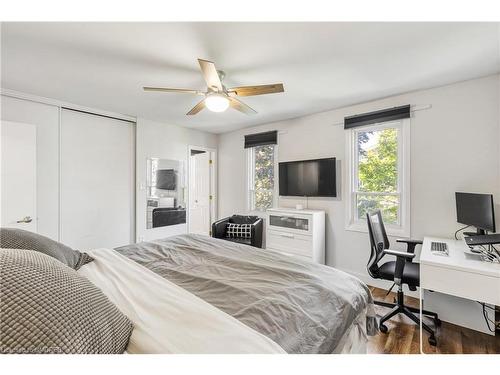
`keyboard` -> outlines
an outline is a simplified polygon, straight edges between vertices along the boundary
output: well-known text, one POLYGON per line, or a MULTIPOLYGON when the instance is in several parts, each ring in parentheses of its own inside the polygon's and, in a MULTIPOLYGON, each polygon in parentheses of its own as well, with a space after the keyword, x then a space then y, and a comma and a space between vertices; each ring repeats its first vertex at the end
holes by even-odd
POLYGON ((485 245, 496 244, 500 243, 500 234, 489 234, 487 235, 479 235, 475 236, 465 237, 465 242, 470 246, 481 245, 485 245))
POLYGON ((431 242, 431 252, 437 255, 449 256, 448 249, 447 244, 442 242, 431 242))

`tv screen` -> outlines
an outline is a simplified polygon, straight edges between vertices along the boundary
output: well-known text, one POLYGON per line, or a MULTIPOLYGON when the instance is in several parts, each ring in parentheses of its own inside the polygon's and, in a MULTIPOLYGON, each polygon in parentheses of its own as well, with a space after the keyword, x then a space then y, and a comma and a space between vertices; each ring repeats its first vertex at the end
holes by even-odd
POLYGON ((176 190, 176 179, 175 170, 171 169, 163 169, 161 170, 157 170, 156 175, 156 188, 166 190, 176 190))
POLYGON ((336 158, 327 158, 325 159, 307 160, 301 161, 285 162, 279 163, 279 192, 280 196, 336 197, 336 158))

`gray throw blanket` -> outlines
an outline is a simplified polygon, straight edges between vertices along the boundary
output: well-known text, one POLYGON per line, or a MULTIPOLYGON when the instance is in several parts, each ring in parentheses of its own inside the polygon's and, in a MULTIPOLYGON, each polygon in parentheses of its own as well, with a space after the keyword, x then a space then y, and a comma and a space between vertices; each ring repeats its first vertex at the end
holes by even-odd
POLYGON ((368 287, 355 277, 331 267, 300 260, 274 252, 200 235, 180 235, 165 239, 123 246, 115 250, 190 292, 276 342, 288 353, 333 353, 342 337, 362 312, 367 311, 366 326, 361 329, 369 335, 375 333, 376 325, 372 297, 368 287))

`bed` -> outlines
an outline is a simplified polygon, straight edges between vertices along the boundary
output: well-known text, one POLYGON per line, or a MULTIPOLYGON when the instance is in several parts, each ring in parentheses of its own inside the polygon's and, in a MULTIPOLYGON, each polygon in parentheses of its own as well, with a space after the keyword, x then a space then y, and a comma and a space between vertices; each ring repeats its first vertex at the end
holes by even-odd
POLYGON ((222 353, 234 352, 267 353, 366 353, 367 336, 376 333, 375 316, 371 294, 366 285, 356 278, 333 268, 301 260, 268 250, 262 250, 201 235, 182 235, 160 240, 129 245, 112 250, 100 249, 89 252, 96 260, 79 271, 100 287, 108 296, 136 325, 128 352, 203 353, 207 351, 222 353), (168 344, 161 344, 162 338, 169 337, 168 344), (142 334, 141 345, 134 344, 142 334), (144 342, 149 344, 142 348, 144 342))
POLYGON ((132 322, 134 326, 126 351, 131 354, 200 354, 229 353, 283 354, 284 350, 276 343, 184 289, 154 273, 111 249, 102 248, 87 251, 95 260, 79 269, 78 273, 86 277, 102 291, 132 322))

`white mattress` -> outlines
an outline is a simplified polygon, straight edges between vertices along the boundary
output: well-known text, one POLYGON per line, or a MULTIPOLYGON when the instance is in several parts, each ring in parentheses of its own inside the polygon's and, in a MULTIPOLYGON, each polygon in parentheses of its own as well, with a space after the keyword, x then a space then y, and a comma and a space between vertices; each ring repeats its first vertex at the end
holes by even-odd
POLYGON ((272 340, 250 328, 229 315, 195 296, 187 291, 112 250, 108 249, 96 249, 87 252, 96 259, 81 268, 78 272, 87 278, 103 291, 112 302, 133 321, 134 329, 127 349, 127 353, 285 353, 281 347, 272 340))

